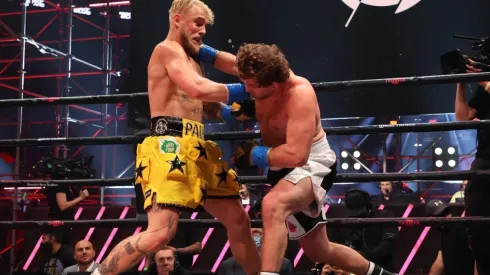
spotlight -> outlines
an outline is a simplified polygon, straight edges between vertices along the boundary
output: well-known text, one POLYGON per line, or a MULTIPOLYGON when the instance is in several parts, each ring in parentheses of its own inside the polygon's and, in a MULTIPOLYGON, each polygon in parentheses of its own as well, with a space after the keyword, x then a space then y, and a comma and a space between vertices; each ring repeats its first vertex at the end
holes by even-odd
POLYGON ((361 170, 362 166, 362 165, 353 159, 354 158, 360 161, 362 161, 362 156, 360 151, 359 150, 351 149, 347 149, 340 151, 340 153, 341 158, 340 159, 340 168, 345 171, 351 170, 352 171, 357 171, 361 170))
POLYGON ((457 147, 453 145, 445 147, 434 147, 432 155, 433 167, 434 170, 451 170, 455 169, 458 165, 459 159, 459 155, 457 151, 457 147))

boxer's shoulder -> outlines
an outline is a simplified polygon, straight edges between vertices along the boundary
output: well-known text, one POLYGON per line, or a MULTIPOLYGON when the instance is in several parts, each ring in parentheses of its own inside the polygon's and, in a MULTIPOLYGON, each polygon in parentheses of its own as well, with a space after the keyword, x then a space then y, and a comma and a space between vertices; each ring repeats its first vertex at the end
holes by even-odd
POLYGON ((186 54, 182 46, 178 43, 174 41, 168 41, 166 40, 161 42, 155 47, 154 52, 155 53, 161 56, 174 57, 184 57, 187 55, 186 54))

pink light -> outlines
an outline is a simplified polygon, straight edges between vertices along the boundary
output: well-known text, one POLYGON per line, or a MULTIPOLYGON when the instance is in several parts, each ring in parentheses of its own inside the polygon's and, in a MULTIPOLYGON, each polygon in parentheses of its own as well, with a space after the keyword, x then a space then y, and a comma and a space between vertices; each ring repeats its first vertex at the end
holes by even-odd
MULTIPOLYGON (((142 271, 145 265, 145 259, 144 257, 140 264, 138 268, 138 271, 142 271)), ((195 219, 197 217, 198 213, 199 212, 193 212, 190 218, 191 219, 195 219)), ((198 255, 199 254, 195 254, 193 260, 193 265, 197 259, 198 255)), ((135 235, 141 231, 141 227, 140 227, 135 231, 134 235, 135 235)), ((202 246, 204 249, 204 243, 203 241, 202 246)), ((206 234, 205 239, 207 235, 208 234, 206 234)), ((212 229, 214 228, 209 228, 212 229)), ((209 233, 209 230, 208 231, 209 233)))
MULTIPOLYGON (((107 240, 104 245, 99 254, 96 260, 96 263, 100 263, 100 262, 107 250, 114 237, 118 230, 118 228, 113 228, 113 229, 107 240)), ((126 206, 123 210, 119 218, 120 220, 125 218, 129 210, 129 207, 126 206)))
MULTIPOLYGON (((41 236, 35 246, 26 262, 23 267, 23 270, 27 270, 32 262, 40 247, 42 239, 42 237, 41 236)), ((78 220, 83 210, 83 208, 81 207, 79 207, 74 217, 74 220, 78 220)))
MULTIPOLYGON (((409 204, 406 209, 403 215, 402 214, 402 218, 407 218, 410 214, 414 206, 413 204, 409 204)), ((398 227, 399 232, 402 228, 403 227, 398 227)))
MULTIPOLYGON (((293 262, 293 266, 295 269, 297 265, 302 257, 304 253, 304 251, 301 247, 293 262)), ((328 210, 329 209, 329 205, 327 203, 324 207, 324 212, 326 213, 328 210)))
MULTIPOLYGON (((408 267, 415 256, 422 243, 423 242, 431 227, 430 226, 426 226, 423 231, 419 237, 412 250, 406 260, 399 273, 399 275, 403 275, 408 268, 408 267)), ((465 211, 464 211, 461 216, 462 217, 466 216, 465 215, 465 211)))
MULTIPOLYGON (((103 206, 102 206, 97 215, 95 219, 96 220, 100 220, 103 214, 104 213, 106 208, 103 206)), ((94 227, 91 227, 88 232, 84 239, 88 241, 93 233, 95 229, 94 227)))
MULTIPOLYGON (((215 273, 222 261, 229 247, 230 246, 229 241, 227 241, 221 252, 212 269, 212 272, 215 273)), ((250 209, 250 205, 247 205, 245 208, 247 215, 250 209)))
POLYGON ((379 211, 380 209, 380 211, 384 209, 386 207, 382 204, 380 204, 378 208, 379 211))
POLYGON ((425 227, 415 244, 415 245, 407 258, 401 269, 399 273, 399 275, 403 275, 407 269, 414 257, 419 248, 424 240, 430 229, 430 226, 426 226, 428 227, 425 227))
MULTIPOLYGON (((209 228, 203 239, 201 243, 202 243, 202 248, 204 249, 205 246, 210 237, 214 230, 214 228, 209 228)), ((192 266, 194 265, 197 260, 199 256, 199 254, 197 254, 193 256, 193 262, 192 266)))
MULTIPOLYGON (((109 6, 123 6, 130 5, 130 1, 116 1, 115 2, 111 2, 110 1, 109 6)), ((106 3, 92 3, 94 4, 90 4, 89 7, 103 7, 107 5, 106 3)))

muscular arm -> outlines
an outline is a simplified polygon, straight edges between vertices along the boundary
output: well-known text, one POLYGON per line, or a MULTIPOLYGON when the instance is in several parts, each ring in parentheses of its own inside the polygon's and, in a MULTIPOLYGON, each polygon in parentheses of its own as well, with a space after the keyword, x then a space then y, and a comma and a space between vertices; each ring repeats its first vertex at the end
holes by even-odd
POLYGON ((59 207, 61 211, 65 211, 67 209, 72 208, 79 204, 83 199, 81 197, 77 197, 76 199, 69 201, 67 201, 67 197, 65 193, 64 193, 61 192, 56 194, 56 199, 58 206, 59 207))
POLYGON ((215 68, 225 73, 230 74, 235 76, 239 76, 238 67, 237 69, 236 62, 236 56, 230 53, 222 51, 219 51, 218 56, 217 54, 216 59, 214 65, 215 68))
POLYGON ((318 104, 316 98, 313 88, 309 85, 304 84, 297 87, 291 92, 291 97, 289 100, 287 108, 288 119, 287 123, 286 144, 281 145, 272 149, 269 153, 268 157, 270 166, 285 168, 291 168, 303 166, 307 162, 311 147, 317 125, 315 121, 315 106, 318 104))
POLYGON ((187 63, 188 58, 183 50, 178 48, 179 46, 160 44, 155 50, 157 55, 159 55, 165 66, 171 81, 181 88, 190 98, 211 102, 227 102, 228 98, 228 88, 223 84, 212 81, 201 76, 187 63))
POLYGON ((444 269, 443 261, 442 256, 442 252, 440 251, 439 250, 438 255, 435 261, 432 265, 430 270, 429 275, 439 275, 443 273, 444 269))
POLYGON ((456 119, 457 121, 472 120, 476 115, 476 109, 470 107, 466 99, 465 92, 464 84, 460 83, 457 84, 455 103, 455 113, 456 119))
POLYGON ((202 249, 202 243, 200 242, 196 242, 188 246, 183 248, 179 248, 178 250, 179 254, 197 254, 201 253, 202 249))

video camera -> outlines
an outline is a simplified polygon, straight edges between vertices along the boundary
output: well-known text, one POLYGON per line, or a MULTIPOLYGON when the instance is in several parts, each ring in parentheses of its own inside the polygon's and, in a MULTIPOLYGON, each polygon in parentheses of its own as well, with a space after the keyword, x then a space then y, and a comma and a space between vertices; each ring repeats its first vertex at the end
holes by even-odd
POLYGON ((484 72, 490 72, 490 38, 480 38, 470 37, 466 36, 454 35, 454 38, 461 39, 471 40, 475 41, 472 46, 472 50, 480 50, 480 56, 475 56, 465 55, 459 50, 454 50, 449 52, 442 55, 440 61, 443 74, 461 74, 466 73, 466 65, 469 64, 468 59, 471 59, 477 63, 471 66, 480 69, 484 72))
POLYGON ((42 157, 41 160, 36 163, 33 168, 37 171, 36 172, 44 177, 49 177, 52 179, 84 179, 91 178, 95 175, 95 171, 92 167, 93 156, 79 156, 72 159, 68 159, 53 157, 42 157))

